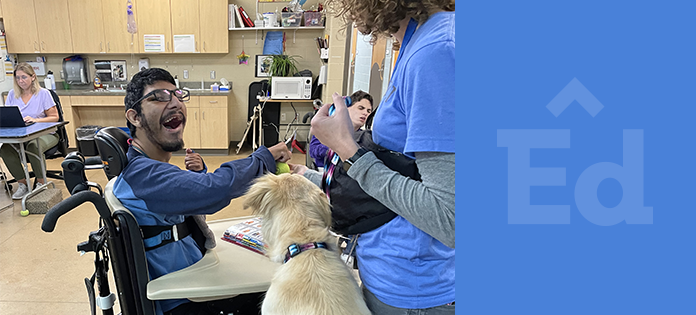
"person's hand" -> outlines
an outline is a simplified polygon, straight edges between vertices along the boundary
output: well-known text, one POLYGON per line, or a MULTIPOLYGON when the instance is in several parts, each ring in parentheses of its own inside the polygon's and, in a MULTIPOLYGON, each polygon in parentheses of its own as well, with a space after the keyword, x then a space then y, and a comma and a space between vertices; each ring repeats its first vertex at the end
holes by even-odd
POLYGON ((277 161, 282 162, 286 162, 291 159, 292 154, 287 147, 284 142, 280 142, 275 145, 271 147, 267 148, 273 156, 276 162, 277 161))
POLYGON ((186 169, 188 170, 195 171, 200 171, 204 169, 204 165, 203 160, 199 153, 195 153, 192 149, 188 148, 187 147, 186 152, 185 158, 184 160, 186 169))
POLYGON ((288 163, 289 166, 292 174, 304 175, 304 174, 308 169, 308 167, 304 165, 300 164, 296 164, 288 163))
POLYGON ((30 116, 25 116, 24 118, 24 122, 26 123, 31 122, 36 122, 36 119, 30 116))
POLYGON ((311 127, 310 132, 322 143, 337 153, 342 160, 346 160, 355 154, 358 150, 358 146, 353 137, 354 132, 352 123, 349 116, 348 110, 343 99, 338 93, 334 93, 332 96, 334 102, 335 110, 333 117, 328 114, 330 105, 325 105, 320 108, 314 116, 311 122, 311 127))

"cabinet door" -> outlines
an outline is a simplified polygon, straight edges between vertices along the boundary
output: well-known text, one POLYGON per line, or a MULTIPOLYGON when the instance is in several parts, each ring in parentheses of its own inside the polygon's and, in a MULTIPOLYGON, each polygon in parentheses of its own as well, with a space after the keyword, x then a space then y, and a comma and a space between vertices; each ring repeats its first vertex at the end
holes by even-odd
MULTIPOLYGON (((199 0, 171 0, 171 6, 172 36, 177 35, 194 35, 195 42, 194 51, 197 52, 201 52, 200 47, 200 42, 199 19, 203 18, 207 19, 208 17, 201 16, 199 12, 199 0)), ((174 48, 171 52, 177 52, 174 48)), ((204 0, 201 2, 208 2, 204 0)))
POLYGON ((165 52, 172 52, 171 19, 171 13, 169 0, 138 0, 137 7, 138 12, 137 21, 140 52, 145 52, 145 48, 143 44, 143 35, 164 35, 165 52))
POLYGON ((209 108, 201 107, 201 126, 200 135, 202 148, 211 149, 228 149, 229 145, 228 137, 227 108, 209 108))
POLYGON ((209 0, 205 1, 200 1, 200 30, 201 38, 199 41, 202 53, 228 53, 229 49, 229 40, 228 19, 227 15, 228 9, 228 4, 226 0, 209 0))
POLYGON ((106 45, 104 35, 104 28, 102 10, 102 2, 91 0, 68 0, 68 6, 71 17, 70 22, 70 26, 73 43, 73 51, 77 53, 97 53, 106 52, 106 45))
POLYGON ((8 53, 40 53, 39 40, 34 12, 34 5, 33 1, 16 1, 4 0, 1 2, 3 14, 3 21, 5 28, 8 53))
MULTIPOLYGON (((136 53, 139 51, 140 43, 143 39, 138 36, 143 32, 139 32, 133 35, 127 32, 127 1, 102 0, 104 37, 106 42, 105 52, 110 53, 136 53)), ((132 0, 134 16, 135 20, 140 13, 136 6, 138 1, 132 0)), ((140 25, 136 24, 140 30, 140 25)))
POLYGON ((200 123, 201 115, 199 107, 199 96, 191 96, 188 102, 185 103, 187 108, 186 123, 183 136, 185 147, 194 149, 201 148, 200 141, 200 123))
MULTIPOLYGON (((37 30, 38 30, 41 50, 42 53, 72 53, 73 49, 70 22, 70 15, 68 11, 68 5, 67 0, 34 0, 37 30)), ((81 19, 86 17, 76 16, 75 19, 81 19)))
POLYGON ((201 148, 201 134, 200 130, 201 122, 200 124, 201 114, 199 108, 187 108, 187 118, 183 136, 185 148, 190 148, 194 149, 201 148))

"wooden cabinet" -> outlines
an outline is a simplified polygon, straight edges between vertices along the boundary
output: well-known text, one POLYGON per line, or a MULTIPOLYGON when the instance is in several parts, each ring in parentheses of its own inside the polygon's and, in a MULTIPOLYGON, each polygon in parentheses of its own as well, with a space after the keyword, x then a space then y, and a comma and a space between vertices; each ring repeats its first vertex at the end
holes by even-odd
MULTIPOLYGON (((139 32, 133 35, 127 32, 127 20, 126 1, 102 0, 104 35, 106 42, 105 53, 133 53, 139 51, 140 43, 141 39, 138 35, 143 33, 139 32)), ((131 0, 133 7, 134 17, 137 21, 139 11, 136 6, 139 1, 131 0)))
POLYGON ((143 35, 164 35, 165 52, 172 52, 172 40, 171 13, 169 0, 138 0, 137 9, 140 13, 137 20, 138 30, 138 39, 140 46, 140 52, 145 52, 145 48, 143 42, 143 35))
POLYGON ((227 96, 192 96, 190 101, 187 104, 187 122, 184 134, 184 141, 186 147, 195 149, 199 148, 206 149, 228 149, 229 143, 228 135, 227 102, 227 96))
POLYGON ((200 52, 205 53, 229 53, 229 42, 228 19, 227 15, 228 11, 228 2, 225 0, 201 0, 199 4, 200 6, 200 39, 198 40, 200 47, 200 52))
MULTIPOLYGON (((143 36, 147 34, 159 34, 165 36, 165 53, 174 52, 173 35, 194 35, 195 42, 194 51, 204 53, 227 53, 229 49, 228 22, 227 16, 228 6, 227 0, 138 0, 138 12, 153 12, 152 16, 147 14, 147 19, 138 19, 139 34, 139 42, 143 42, 143 36)), ((140 47, 140 52, 145 52, 144 47, 140 47)))
POLYGON ((65 127, 68 138, 69 148, 76 148, 77 144, 75 133, 75 129, 78 127, 73 114, 73 109, 71 103, 71 96, 60 96, 60 101, 63 112, 63 116, 64 120, 69 122, 65 127))
POLYGON ((220 149, 225 149, 229 148, 228 129, 227 100, 227 96, 200 96, 201 126, 200 130, 201 144, 201 148, 220 149))
POLYGON ((71 16, 70 22, 71 30, 71 34, 73 39, 73 51, 81 53, 99 53, 106 52, 106 45, 104 33, 104 27, 105 23, 103 18, 102 9, 102 1, 86 0, 68 0, 68 6, 71 16))
POLYGON ((3 0, 1 3, 4 16, 4 23, 6 34, 7 49, 9 53, 33 53, 40 52, 40 45, 34 11, 34 1, 3 0))
MULTIPOLYGON (((218 96, 192 96, 186 104, 187 110, 187 120, 183 136, 185 147, 195 149, 228 149, 229 145, 228 130, 228 121, 227 94, 218 96)), ((123 95, 116 96, 112 95, 97 95, 93 96, 60 96, 64 114, 64 119, 71 122, 66 127, 70 140, 70 147, 76 147, 75 129, 84 125, 90 125, 126 127, 125 109, 123 95)))
POLYGON ((67 4, 67 0, 35 0, 31 1, 5 0, 2 3, 8 50, 9 53, 73 53, 69 15, 67 4))
MULTIPOLYGON (((127 30, 127 19, 126 2, 122 1, 104 0, 100 1, 88 0, 68 0, 68 7, 72 18, 70 20, 73 43, 73 50, 77 53, 133 53, 138 52, 138 47, 137 35, 132 36, 127 30)), ((132 0, 135 13, 135 4, 132 0)))
POLYGON ((189 101, 186 102, 187 112, 186 126, 185 126, 183 138, 184 140, 184 144, 186 148, 201 148, 200 127, 200 113, 199 96, 191 96, 189 101))
MULTIPOLYGON (((171 0, 171 20, 172 34, 173 36, 180 35, 194 35, 195 42, 194 49, 195 52, 200 52, 200 37, 199 16, 200 18, 199 4, 199 0, 171 0)), ((176 52, 176 48, 173 47, 172 52, 176 52)))
POLYGON ((70 21, 70 16, 68 12, 67 0, 34 0, 35 14, 36 22, 40 43, 40 51, 43 53, 73 53, 70 21))

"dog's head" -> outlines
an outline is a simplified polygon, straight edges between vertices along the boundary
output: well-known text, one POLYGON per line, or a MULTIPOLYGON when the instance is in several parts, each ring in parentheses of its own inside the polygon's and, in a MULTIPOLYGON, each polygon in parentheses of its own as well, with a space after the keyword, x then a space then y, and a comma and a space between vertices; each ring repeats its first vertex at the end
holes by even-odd
POLYGON ((279 175, 269 174, 257 179, 245 196, 244 208, 251 208, 254 214, 262 217, 262 232, 264 241, 268 246, 268 256, 275 259, 278 255, 282 256, 288 245, 295 243, 302 243, 324 241, 331 225, 331 214, 330 205, 324 193, 314 184, 302 176, 286 173, 279 175))

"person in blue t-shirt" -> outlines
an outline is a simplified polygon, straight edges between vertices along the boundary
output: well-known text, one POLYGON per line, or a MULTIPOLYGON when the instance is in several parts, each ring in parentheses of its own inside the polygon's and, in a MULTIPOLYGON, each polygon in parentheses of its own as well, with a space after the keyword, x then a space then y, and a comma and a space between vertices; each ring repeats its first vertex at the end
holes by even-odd
MULTIPOLYGON (((359 90, 350 95, 350 105, 347 105, 349 109, 348 110, 354 130, 356 131, 363 127, 373 111, 373 99, 371 95, 361 90, 359 90)), ((327 155, 328 147, 324 145, 314 136, 312 136, 309 147, 308 154, 314 159, 316 167, 321 168, 325 165, 324 161, 327 155)))
MULTIPOLYGON (((276 161, 286 162, 292 155, 283 142, 268 148, 262 146, 246 158, 224 163, 212 173, 207 173, 207 168, 200 155, 187 148, 184 160, 187 171, 169 163, 172 153, 184 149, 183 133, 187 118, 186 103, 190 92, 176 88, 174 79, 169 72, 154 67, 135 74, 126 89, 125 105, 127 122, 132 138, 131 144, 127 153, 128 163, 114 183, 113 193, 135 217, 143 233, 149 275, 151 279, 191 266, 202 258, 202 251, 190 235, 182 236, 176 241, 162 241, 158 233, 172 233, 174 225, 183 224, 187 216, 212 214, 227 206, 231 200, 244 194, 254 179, 268 172, 276 173, 276 161)), ((239 314, 258 314, 258 309, 260 294, 246 294, 229 299, 200 303, 195 303, 185 299, 155 301, 157 314, 173 315, 184 314, 217 314, 221 312, 239 314)))
MULTIPOLYGON (((411 310, 427 310, 427 314, 455 314, 455 98, 455 3, 449 0, 397 1, 333 0, 329 5, 336 5, 346 19, 352 19, 361 33, 376 36, 392 36, 400 45, 399 54, 389 85, 374 117, 373 139, 376 144, 415 159, 422 181, 412 180, 388 168, 371 152, 359 147, 353 138, 353 131, 346 106, 338 93, 332 94, 336 112, 330 117, 329 106, 323 106, 312 119, 311 132, 325 145, 338 154, 341 160, 351 162, 347 174, 358 182, 364 191, 397 214, 396 218, 373 230, 362 234, 357 239, 356 255, 366 303, 374 315, 407 314, 411 310)), ((292 165, 293 172, 299 173, 316 183, 318 174, 300 165, 292 165)))

